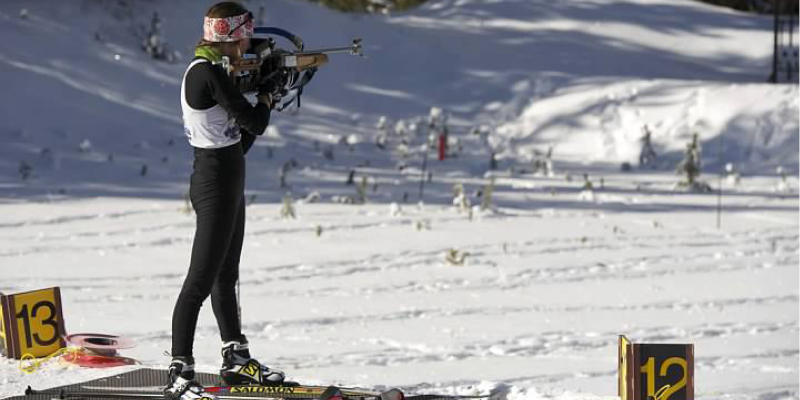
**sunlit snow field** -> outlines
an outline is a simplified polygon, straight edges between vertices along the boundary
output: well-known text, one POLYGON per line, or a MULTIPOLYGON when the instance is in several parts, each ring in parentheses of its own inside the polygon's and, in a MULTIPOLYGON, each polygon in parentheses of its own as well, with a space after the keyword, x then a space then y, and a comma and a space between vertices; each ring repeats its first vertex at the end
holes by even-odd
MULTIPOLYGON (((241 298, 244 328, 256 357, 301 382, 468 394, 494 390, 508 400, 616 398, 617 336, 623 333, 636 343, 695 343, 695 388, 697 399, 798 399, 798 92, 796 84, 766 85, 771 57, 772 20, 686 0, 460 1, 435 0, 409 13, 384 16, 342 15, 302 1, 245 2, 254 11, 265 4, 267 24, 293 29, 312 47, 346 45, 353 36, 363 36, 367 58, 333 56, 306 91, 300 111, 274 114, 271 127, 248 155, 247 228, 241 267, 241 298), (420 200, 419 183, 430 107, 445 109, 457 157, 438 162, 432 150, 427 166, 432 175, 420 200), (676 190, 675 167, 695 132, 703 145, 703 180, 716 190, 707 194, 676 190), (643 125, 650 126, 659 160, 649 168, 637 168, 643 125), (358 193, 344 181, 353 169, 356 183, 367 177, 366 204, 341 204, 358 193), (531 173, 533 158, 553 147, 553 175, 531 173), (463 185, 472 213, 453 204, 453 186, 463 185), (483 211, 478 195, 495 178, 492 206, 483 211), (281 217, 283 196, 291 195, 296 219, 281 217), (719 177, 727 163, 742 175, 740 181, 719 177), (286 187, 279 187, 278 170, 288 165, 286 187), (491 151, 497 154, 497 170, 488 171, 491 151), (385 150, 374 145, 385 134, 385 150), (585 192, 585 173, 594 189, 585 192)), ((0 111, 0 290, 6 294, 60 285, 67 331, 115 334, 133 338, 138 346, 121 352, 149 367, 165 367, 169 360, 171 312, 188 266, 195 221, 185 199, 192 155, 181 130, 178 97, 180 80, 209 1, 116 2, 4 0, 0 6, 0 79, 7 92, 0 111), (165 40, 184 57, 175 65, 148 59, 136 34, 158 10, 165 40)), ((0 397, 20 395, 28 385, 41 389, 118 373, 133 367, 89 371, 52 362, 32 374, 21 373, 15 360, 0 359, 0 397)), ((212 373, 218 368, 220 340, 209 305, 202 309, 195 350, 199 370, 212 373)))

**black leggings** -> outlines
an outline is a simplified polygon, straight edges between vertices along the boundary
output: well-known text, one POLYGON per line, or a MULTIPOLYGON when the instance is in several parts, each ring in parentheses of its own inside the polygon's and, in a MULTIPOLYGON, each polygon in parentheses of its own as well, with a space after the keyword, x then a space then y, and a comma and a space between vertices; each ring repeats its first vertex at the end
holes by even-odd
POLYGON ((211 296, 211 302, 223 342, 242 338, 235 288, 239 275, 239 264, 244 234, 245 211, 243 194, 245 174, 244 158, 241 143, 219 149, 195 149, 194 171, 190 182, 190 198, 197 217, 196 228, 189 270, 174 309, 172 323, 172 356, 192 356, 194 336, 200 308, 207 297, 211 296))

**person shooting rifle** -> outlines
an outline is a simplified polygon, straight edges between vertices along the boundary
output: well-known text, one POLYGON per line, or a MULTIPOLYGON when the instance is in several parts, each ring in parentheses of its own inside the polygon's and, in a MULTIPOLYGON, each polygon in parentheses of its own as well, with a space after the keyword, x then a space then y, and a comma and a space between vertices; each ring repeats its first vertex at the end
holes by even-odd
MULTIPOLYGON (((239 306, 235 289, 239 276, 239 263, 244 238, 245 216, 244 190, 245 178, 245 155, 270 122, 271 109, 281 109, 299 97, 316 70, 327 61, 327 54, 341 49, 304 52, 301 39, 277 28, 254 28, 252 14, 238 2, 223 2, 214 5, 205 13, 202 39, 195 48, 195 57, 187 68, 181 84, 181 106, 184 131, 194 152, 193 172, 190 179, 190 199, 196 214, 196 227, 189 268, 173 311, 171 360, 163 393, 167 400, 202 400, 215 399, 195 379, 193 349, 194 335, 201 306, 209 296, 220 333, 222 364, 220 371, 222 381, 228 385, 273 385, 282 383, 286 377, 283 372, 262 364, 250 355, 248 342, 242 332, 239 306), (276 34, 289 38, 297 48, 295 52, 278 49, 271 38, 254 38, 255 32, 276 34), (297 94, 278 108, 278 103, 292 90, 297 94), (248 92, 255 94, 257 104, 251 104, 245 96, 248 92)), ((360 40, 349 49, 355 54, 360 54, 360 40)))

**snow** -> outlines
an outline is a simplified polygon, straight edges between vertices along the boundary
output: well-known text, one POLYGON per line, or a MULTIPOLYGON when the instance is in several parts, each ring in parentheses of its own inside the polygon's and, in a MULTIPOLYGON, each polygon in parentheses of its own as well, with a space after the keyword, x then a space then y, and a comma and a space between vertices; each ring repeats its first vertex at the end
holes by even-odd
MULTIPOLYGON (((509 400, 615 399, 617 335, 624 334, 637 343, 695 343, 696 396, 700 399, 798 399, 798 206, 799 101, 797 84, 766 84, 772 55, 772 23, 770 17, 739 13, 688 0, 492 0, 433 0, 408 13, 364 16, 338 14, 310 2, 290 0, 246 1, 252 11, 264 4, 266 24, 284 27, 302 36, 310 48, 347 45, 355 37, 363 37, 366 57, 334 56, 305 91, 302 109, 273 115, 273 124, 248 155, 247 229, 243 252, 241 294, 245 331, 258 358, 302 382, 402 388, 408 392, 487 393, 509 400), (452 148, 463 147, 458 157, 439 162, 431 152, 423 200, 418 197, 428 118, 447 116, 452 148), (674 169, 695 132, 703 143, 701 179, 724 194, 678 191, 674 169), (647 169, 637 167, 643 125, 648 125, 659 160, 647 169), (531 174, 532 161, 553 148, 552 175, 531 174), (494 178, 493 206, 482 211, 479 196, 494 178), (344 204, 358 198, 355 187, 367 176, 366 204, 344 204), (294 198, 295 219, 280 217, 286 194, 294 198), (719 180, 728 164, 742 177, 719 180), (491 153, 497 153, 498 170, 487 172, 491 153), (460 183, 465 197, 454 203, 453 187, 460 183), (356 185, 344 185, 352 169, 356 185), (282 169, 289 187, 278 185, 282 169), (374 145, 382 134, 386 151, 374 145)), ((0 75, 7 95, 0 110, 0 225, 1 293, 61 286, 68 333, 97 332, 132 337, 139 345, 121 352, 147 366, 164 367, 169 360, 171 312, 187 268, 195 223, 185 201, 192 156, 181 129, 178 99, 181 76, 199 34, 199 19, 212 1, 158 0, 143 2, 4 0, 0 6, 0 75), (142 35, 157 10, 166 47, 185 56, 176 65, 152 60, 141 49, 142 35)), ((21 394, 28 385, 45 388, 117 373, 128 369, 84 370, 52 362, 30 375, 20 371, 16 360, 0 359, 0 398, 21 394)), ((210 306, 202 309, 195 350, 199 370, 215 372, 220 342, 210 306)))

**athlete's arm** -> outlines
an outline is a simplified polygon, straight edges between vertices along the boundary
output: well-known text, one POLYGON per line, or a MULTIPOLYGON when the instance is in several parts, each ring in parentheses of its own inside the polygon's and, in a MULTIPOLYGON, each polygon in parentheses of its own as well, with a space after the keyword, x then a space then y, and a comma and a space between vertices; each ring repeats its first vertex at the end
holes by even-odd
POLYGON ((186 81, 186 98, 188 104, 195 109, 206 109, 211 107, 216 103, 226 110, 239 126, 247 131, 252 135, 261 135, 269 124, 270 116, 270 106, 260 102, 253 107, 233 84, 222 68, 208 63, 199 63, 189 71, 186 81))

